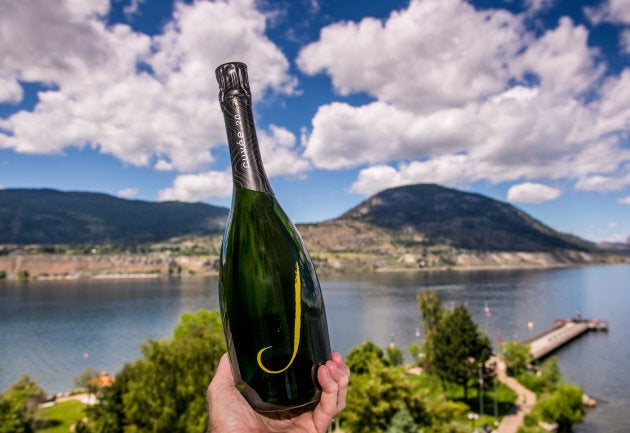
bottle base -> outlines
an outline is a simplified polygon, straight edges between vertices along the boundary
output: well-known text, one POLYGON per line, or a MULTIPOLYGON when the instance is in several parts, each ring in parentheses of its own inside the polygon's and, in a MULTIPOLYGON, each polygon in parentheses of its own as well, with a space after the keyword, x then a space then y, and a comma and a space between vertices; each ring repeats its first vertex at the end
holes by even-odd
POLYGON ((239 388, 241 393, 256 412, 266 417, 274 419, 286 419, 291 418, 306 412, 311 411, 316 407, 319 402, 321 395, 321 391, 317 391, 317 392, 310 401, 299 405, 291 406, 285 406, 273 404, 262 401, 257 392, 246 384, 239 388))

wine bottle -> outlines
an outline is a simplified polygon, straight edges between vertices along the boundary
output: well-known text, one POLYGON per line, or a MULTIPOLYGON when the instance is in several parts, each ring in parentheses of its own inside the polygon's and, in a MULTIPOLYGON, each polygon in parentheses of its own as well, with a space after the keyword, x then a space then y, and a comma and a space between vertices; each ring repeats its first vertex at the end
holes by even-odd
POLYGON ((262 162, 255 129, 246 65, 242 63, 228 63, 217 67, 216 74, 220 89, 219 98, 225 121, 233 176, 233 191, 231 208, 223 238, 219 271, 219 291, 220 307, 228 351, 237 386, 252 407, 258 412, 274 418, 292 416, 313 408, 319 400, 321 389, 317 381, 317 368, 330 358, 330 345, 324 305, 319 282, 309 255, 297 230, 280 206, 269 184, 262 162))

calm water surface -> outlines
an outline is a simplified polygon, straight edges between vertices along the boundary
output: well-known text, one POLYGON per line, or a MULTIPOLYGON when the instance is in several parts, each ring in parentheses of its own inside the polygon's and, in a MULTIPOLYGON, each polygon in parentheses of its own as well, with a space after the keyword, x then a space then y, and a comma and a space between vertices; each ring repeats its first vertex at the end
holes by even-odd
MULTIPOLYGON (((384 348, 392 340, 405 349, 410 342, 419 340, 420 319, 415 296, 425 288, 437 291, 445 307, 465 304, 480 328, 485 329, 493 340, 521 339, 550 327, 555 318, 570 317, 579 311, 583 316, 609 319, 610 332, 587 334, 557 352, 562 372, 567 381, 578 383, 586 392, 609 402, 589 412, 585 423, 574 429, 579 433, 624 433, 629 432, 626 421, 630 406, 630 377, 625 368, 630 356, 630 265, 519 271, 419 272, 383 274, 349 274, 321 276, 333 348, 343 353, 369 339, 384 348), (485 305, 491 310, 491 318, 484 314, 485 305), (528 322, 534 323, 533 330, 527 327, 528 322)), ((149 338, 169 337, 183 312, 218 308, 217 279, 210 277, 201 279, 34 282, 0 282, 0 390, 4 390, 25 371, 50 393, 68 391, 73 385, 73 378, 88 368, 116 373, 126 362, 140 357, 139 344, 149 338)))

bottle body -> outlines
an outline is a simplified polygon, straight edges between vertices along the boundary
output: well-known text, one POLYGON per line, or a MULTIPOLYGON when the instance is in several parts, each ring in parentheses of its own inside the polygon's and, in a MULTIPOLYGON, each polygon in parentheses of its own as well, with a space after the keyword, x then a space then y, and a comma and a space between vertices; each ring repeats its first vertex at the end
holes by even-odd
POLYGON ((231 209, 223 240, 219 272, 219 295, 221 312, 228 349, 237 386, 254 409, 269 416, 281 417, 290 416, 313 408, 318 402, 321 390, 317 381, 317 368, 330 358, 330 346, 324 304, 318 279, 307 251, 295 227, 279 205, 267 181, 258 149, 249 98, 234 95, 222 100, 232 164, 234 186, 231 209))

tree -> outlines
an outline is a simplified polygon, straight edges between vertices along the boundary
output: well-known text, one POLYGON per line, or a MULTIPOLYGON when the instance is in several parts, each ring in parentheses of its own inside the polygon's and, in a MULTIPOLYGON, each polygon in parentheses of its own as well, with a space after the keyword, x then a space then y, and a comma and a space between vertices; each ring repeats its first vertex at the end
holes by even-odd
POLYGON ((582 400, 583 393, 577 385, 563 383, 558 385, 555 391, 549 395, 541 399, 537 406, 543 419, 549 422, 553 422, 558 423, 558 432, 570 432, 572 425, 581 422, 585 413, 585 409, 582 400))
POLYGON ((503 351, 508 374, 512 376, 518 376, 519 372, 524 372, 532 359, 529 344, 522 344, 515 341, 506 341, 501 346, 502 351, 503 351))
POLYGON ((91 419, 88 427, 93 433, 144 432, 203 433, 207 430, 207 407, 205 397, 205 391, 215 371, 221 356, 226 350, 220 319, 218 312, 201 311, 196 314, 185 313, 174 331, 172 339, 158 341, 150 340, 142 345, 143 358, 133 363, 127 364, 116 377, 116 381, 109 387, 104 389, 100 404, 94 406, 89 413, 91 419))
POLYGON ((553 356, 546 359, 539 368, 538 372, 534 373, 528 371, 518 376, 518 380, 529 389, 539 394, 545 392, 553 392, 562 379, 557 357, 553 356))
POLYGON ((469 379, 477 376, 479 368, 483 368, 492 351, 488 337, 479 331, 465 306, 460 305, 451 312, 444 315, 435 328, 432 340, 434 370, 443 382, 450 382, 462 385, 464 389, 464 398, 468 399, 468 385, 469 379))
POLYGON ((384 356, 383 351, 371 342, 366 342, 360 346, 352 349, 348 354, 346 362, 352 372, 348 393, 346 409, 340 416, 343 428, 354 433, 381 433, 386 430, 397 413, 404 410, 408 412, 416 425, 430 425, 430 417, 426 409, 422 393, 413 389, 412 384, 406 378, 402 368, 389 366, 384 356))
POLYGON ((387 358, 389 365, 397 367, 403 365, 404 359, 402 350, 395 346, 389 345, 386 350, 387 358))
POLYGON ((29 433, 34 431, 34 416, 39 404, 45 400, 46 394, 44 390, 38 386, 36 382, 26 375, 23 375, 19 380, 12 384, 6 392, 0 395, 0 433, 29 433))
POLYGON ((422 314, 422 321, 425 335, 429 334, 437 325, 440 321, 444 313, 439 297, 435 291, 424 290, 423 292, 417 295, 417 300, 419 309, 422 314))
POLYGON ((372 371, 387 365, 382 349, 377 346, 371 341, 367 341, 361 345, 350 350, 346 358, 346 364, 353 374, 366 374, 372 371))
POLYGON ((434 359, 433 341, 436 328, 444 316, 445 313, 443 309, 439 298, 436 292, 425 290, 417 296, 417 303, 422 316, 422 322, 425 338, 422 349, 424 356, 422 360, 418 359, 418 363, 428 372, 433 373, 434 359))
POLYGON ((385 433, 418 433, 418 428, 408 410, 406 409, 400 409, 394 416, 391 420, 390 424, 385 433))
POLYGON ((74 378, 74 383, 76 387, 85 390, 91 394, 95 394, 97 389, 95 381, 99 377, 99 373, 95 370, 91 368, 87 369, 78 376, 74 378))
POLYGON ((421 358, 424 354, 421 349, 417 342, 413 341, 409 344, 408 348, 408 352, 410 355, 413 361, 413 365, 418 366, 422 366, 422 358, 421 358))

